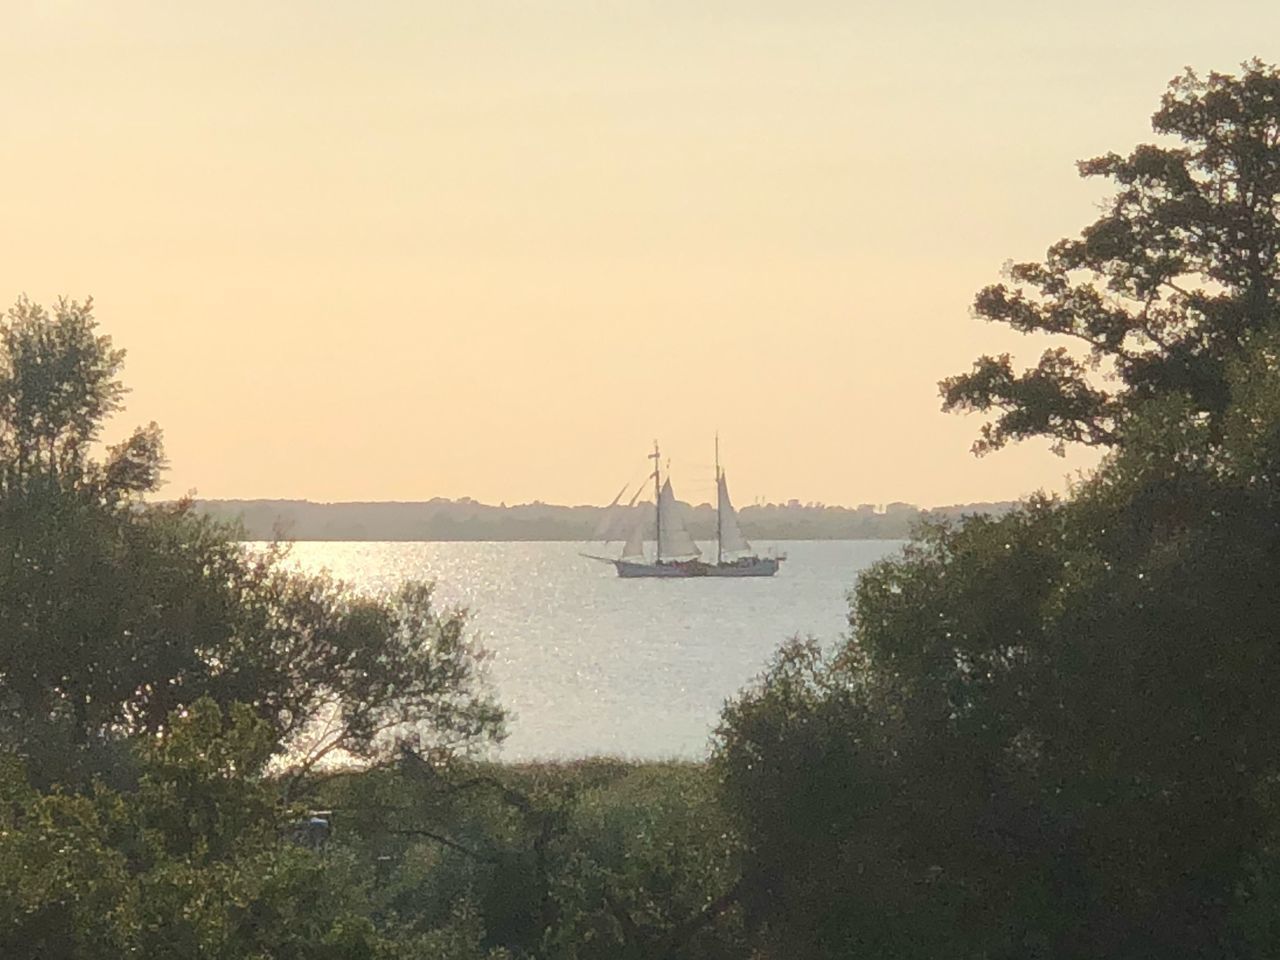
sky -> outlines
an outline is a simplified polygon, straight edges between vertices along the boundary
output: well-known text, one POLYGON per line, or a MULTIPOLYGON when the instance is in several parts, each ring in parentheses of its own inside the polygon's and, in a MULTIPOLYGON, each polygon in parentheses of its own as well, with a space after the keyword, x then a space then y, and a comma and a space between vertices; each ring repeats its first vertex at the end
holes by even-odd
POLYGON ((171 467, 163 496, 393 500, 470 497, 487 502, 606 503, 626 480, 639 480, 656 437, 682 500, 709 500, 716 431, 736 500, 942 504, 1014 498, 1038 489, 1060 491, 1095 459, 1089 450, 1059 458, 1034 441, 977 460, 968 452, 982 419, 941 413, 936 383, 985 353, 1009 351, 1030 365, 1047 345, 972 318, 972 296, 1010 261, 1033 259, 1095 218, 1106 186, 1077 178, 1074 161, 1150 140, 1149 119, 1168 80, 1185 68, 1231 71, 1246 57, 1280 60, 1280 3, 863 2, 684 0, 470 2, 293 0, 188 4, 134 0, 0 0, 0 302, 93 296, 102 328, 127 350, 128 405, 111 435, 154 419, 164 428, 171 467))

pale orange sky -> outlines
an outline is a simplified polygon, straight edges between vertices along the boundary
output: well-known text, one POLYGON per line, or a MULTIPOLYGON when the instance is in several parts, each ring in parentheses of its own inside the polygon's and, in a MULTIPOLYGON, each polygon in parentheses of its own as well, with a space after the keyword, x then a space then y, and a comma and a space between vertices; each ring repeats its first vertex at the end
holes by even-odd
POLYGON ((1093 219, 1103 189, 1076 179, 1073 161, 1150 138, 1148 120, 1167 81, 1185 65, 1230 71, 1246 57, 1280 60, 1280 3, 855 3, 718 0, 652 2, 133 2, 0 0, 1 301, 94 295, 102 327, 128 350, 129 407, 119 429, 155 418, 165 429, 172 469, 166 495, 380 500, 470 496, 485 501, 604 502, 642 468, 653 437, 661 438, 682 498, 709 499, 712 436, 718 428, 736 499, 943 503, 1011 498, 1039 487, 1057 489, 1090 455, 1059 459, 1035 443, 976 460, 967 451, 981 421, 940 414, 935 381, 966 368, 978 353, 1011 350, 1030 363, 1044 347, 969 318, 971 296, 1010 259, 1028 259, 1093 219))

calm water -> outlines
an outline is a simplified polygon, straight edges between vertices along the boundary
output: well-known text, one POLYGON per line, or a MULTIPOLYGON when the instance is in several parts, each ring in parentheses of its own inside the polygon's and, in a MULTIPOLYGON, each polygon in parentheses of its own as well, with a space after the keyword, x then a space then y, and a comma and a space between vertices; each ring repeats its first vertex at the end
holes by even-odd
POLYGON ((490 678, 501 702, 511 712, 510 735, 499 754, 509 760, 603 754, 649 758, 705 756, 722 704, 761 671, 781 641, 793 635, 812 635, 831 645, 846 632, 847 594, 859 571, 902 545, 891 541, 813 541, 776 544, 790 557, 773 579, 621 580, 610 566, 578 556, 579 550, 599 553, 599 546, 573 543, 296 543, 292 557, 306 569, 326 569, 357 587, 372 591, 388 590, 409 577, 436 581, 438 602, 469 608, 474 632, 491 653, 490 678))

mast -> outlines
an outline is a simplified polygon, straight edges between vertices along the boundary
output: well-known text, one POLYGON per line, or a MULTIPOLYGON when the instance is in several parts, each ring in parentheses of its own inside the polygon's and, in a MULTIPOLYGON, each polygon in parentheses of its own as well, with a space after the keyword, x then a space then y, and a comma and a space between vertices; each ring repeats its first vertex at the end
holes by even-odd
POLYGON ((715 475, 717 490, 717 566, 722 563, 722 505, 723 498, 720 493, 721 475, 719 456, 718 431, 715 435, 715 475))
POLYGON ((654 444, 654 452, 649 456, 654 460, 655 466, 653 477, 655 486, 655 563, 659 563, 661 559, 661 497, 659 448, 656 438, 654 444))

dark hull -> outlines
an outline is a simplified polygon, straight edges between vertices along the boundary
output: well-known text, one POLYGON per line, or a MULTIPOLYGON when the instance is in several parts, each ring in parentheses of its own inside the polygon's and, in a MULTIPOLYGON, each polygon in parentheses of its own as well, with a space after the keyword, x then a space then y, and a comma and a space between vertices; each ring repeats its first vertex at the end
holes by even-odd
POLYGON ((694 561, 675 563, 653 563, 613 560, 618 576, 626 578, 685 578, 707 576, 707 565, 699 561, 694 561))
POLYGON ((708 566, 706 576, 717 577, 770 577, 776 574, 781 562, 781 558, 775 557, 752 557, 736 562, 724 562, 720 564, 708 566))
POLYGON ((776 574, 783 557, 750 557, 738 561, 710 564, 696 560, 684 562, 654 563, 612 560, 620 577, 631 578, 754 577, 770 577, 776 574))

